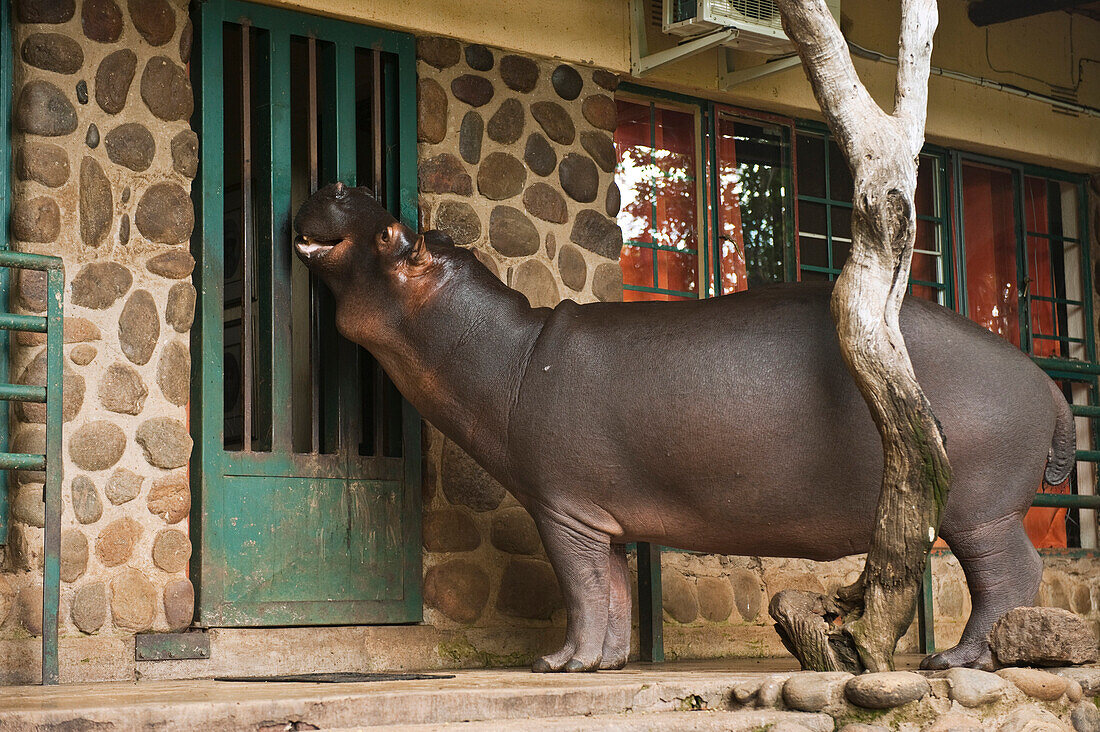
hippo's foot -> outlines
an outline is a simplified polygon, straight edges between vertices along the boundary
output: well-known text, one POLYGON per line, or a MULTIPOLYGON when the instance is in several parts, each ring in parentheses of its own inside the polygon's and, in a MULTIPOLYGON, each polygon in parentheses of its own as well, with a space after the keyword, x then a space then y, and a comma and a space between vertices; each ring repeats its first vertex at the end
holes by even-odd
POLYGON ((599 670, 619 670, 625 667, 628 660, 626 656, 613 659, 606 659, 602 660, 599 666, 599 670))
POLYGON ((920 664, 920 668, 926 670, 942 670, 954 667, 965 667, 991 671, 995 668, 991 650, 986 642, 979 645, 965 646, 959 645, 948 650, 925 657, 920 664))
POLYGON ((572 649, 567 646, 560 651, 556 653, 541 657, 535 661, 532 667, 532 672, 539 673, 564 672, 568 673, 591 672, 601 668, 601 659, 598 655, 595 659, 586 660, 572 655, 572 649))

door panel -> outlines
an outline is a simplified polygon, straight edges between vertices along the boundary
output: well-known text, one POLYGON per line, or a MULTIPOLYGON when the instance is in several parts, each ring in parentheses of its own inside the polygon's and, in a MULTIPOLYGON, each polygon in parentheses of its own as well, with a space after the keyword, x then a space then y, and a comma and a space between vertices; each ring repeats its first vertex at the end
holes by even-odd
POLYGON ((230 0, 213 0, 197 7, 199 49, 192 63, 199 93, 198 125, 203 153, 196 204, 200 224, 193 243, 200 289, 195 337, 195 467, 191 484, 201 513, 193 529, 197 551, 193 563, 199 624, 216 626, 414 622, 421 619, 420 564, 419 418, 367 352, 336 334, 331 295, 291 253, 291 214, 312 191, 335 180, 370 186, 393 213, 410 225, 416 221, 414 44, 411 36, 230 0))

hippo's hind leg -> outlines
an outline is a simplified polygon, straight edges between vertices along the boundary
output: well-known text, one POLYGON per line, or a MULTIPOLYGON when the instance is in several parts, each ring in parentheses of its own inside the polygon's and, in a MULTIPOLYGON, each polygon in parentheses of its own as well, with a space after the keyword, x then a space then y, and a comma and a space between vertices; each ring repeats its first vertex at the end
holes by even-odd
POLYGON ((631 626, 631 579, 628 567, 625 544, 612 544, 609 557, 609 598, 607 626, 603 644, 601 669, 621 669, 627 664, 630 648, 631 626))
POLYGON ((533 666, 535 672, 565 671, 569 672, 596 671, 600 666, 608 621, 610 537, 561 514, 550 515, 537 510, 533 514, 545 549, 559 581, 567 611, 566 640, 561 650, 536 660, 533 666))
POLYGON ((958 533, 944 531, 943 537, 959 560, 966 577, 972 601, 972 610, 959 643, 951 649, 925 657, 921 664, 923 669, 941 669, 963 666, 992 670, 993 660, 987 637, 994 622, 1010 609, 1031 604, 1038 592, 1042 574, 1042 562, 1025 531, 1019 513, 958 533))

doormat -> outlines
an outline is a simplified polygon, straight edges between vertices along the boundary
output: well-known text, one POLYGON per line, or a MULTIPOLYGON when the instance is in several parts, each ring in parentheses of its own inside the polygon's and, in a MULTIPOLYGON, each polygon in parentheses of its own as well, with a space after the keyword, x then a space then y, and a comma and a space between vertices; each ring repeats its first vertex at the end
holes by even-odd
POLYGON ((333 672, 267 676, 215 677, 214 681, 233 682, 294 682, 317 683, 346 683, 392 681, 450 679, 456 676, 449 674, 386 673, 359 673, 333 672))

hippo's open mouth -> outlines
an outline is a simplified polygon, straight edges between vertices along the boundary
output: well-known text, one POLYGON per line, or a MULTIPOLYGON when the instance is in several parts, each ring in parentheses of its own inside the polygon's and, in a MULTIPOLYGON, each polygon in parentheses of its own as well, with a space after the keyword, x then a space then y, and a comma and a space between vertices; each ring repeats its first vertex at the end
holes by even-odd
POLYGON ((295 237, 294 242, 295 250, 300 258, 305 262, 309 263, 318 261, 330 252, 339 241, 329 241, 315 240, 300 234, 295 237))

